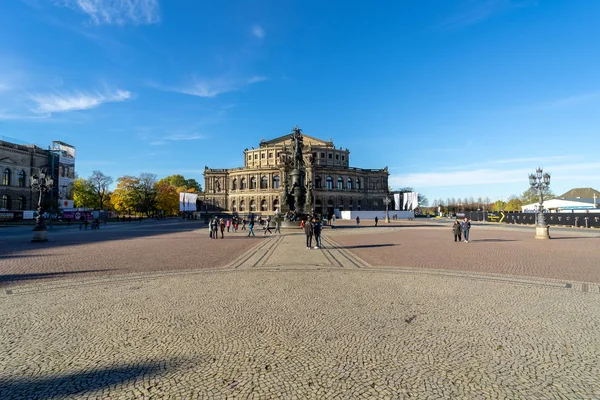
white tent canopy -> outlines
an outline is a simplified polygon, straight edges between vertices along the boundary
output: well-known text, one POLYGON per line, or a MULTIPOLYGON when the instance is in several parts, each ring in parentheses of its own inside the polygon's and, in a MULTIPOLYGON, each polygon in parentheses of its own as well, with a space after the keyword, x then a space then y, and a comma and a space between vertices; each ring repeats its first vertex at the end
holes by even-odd
MULTIPOLYGON (((600 212, 600 209, 595 208, 593 203, 585 200, 569 199, 553 199, 544 201, 544 209, 550 212, 555 212, 577 210, 596 210, 600 212)), ((530 212, 538 210, 539 203, 534 203, 522 206, 522 212, 530 212)))

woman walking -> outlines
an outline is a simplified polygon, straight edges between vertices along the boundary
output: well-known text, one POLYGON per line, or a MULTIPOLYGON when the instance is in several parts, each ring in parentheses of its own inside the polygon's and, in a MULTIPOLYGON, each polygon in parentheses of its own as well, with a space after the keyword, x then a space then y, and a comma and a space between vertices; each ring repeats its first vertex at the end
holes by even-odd
MULTIPOLYGON (((255 236, 255 234, 253 230, 254 226, 254 220, 250 220, 250 222, 248 226, 248 236, 247 234, 248 238, 250 235, 255 236)), ((242 229, 244 229, 243 227, 242 229)))
POLYGON ((452 229, 454 234, 454 240, 455 242, 459 241, 458 242, 462 241, 462 228, 460 222, 457 220, 455 220, 455 224, 454 222, 452 229))

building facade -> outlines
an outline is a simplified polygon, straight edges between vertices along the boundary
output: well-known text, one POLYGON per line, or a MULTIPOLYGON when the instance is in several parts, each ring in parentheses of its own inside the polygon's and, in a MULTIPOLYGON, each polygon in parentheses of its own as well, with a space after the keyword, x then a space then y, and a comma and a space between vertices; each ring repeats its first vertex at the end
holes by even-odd
POLYGON ((55 157, 51 153, 34 145, 25 145, 17 144, 0 140, 0 210, 7 211, 13 211, 32 210, 37 208, 38 193, 31 190, 30 177, 44 167, 48 168, 51 164, 51 157, 55 157))
MULTIPOLYGON (((228 169, 214 169, 205 167, 204 176, 204 207, 210 211, 225 211, 244 214, 253 212, 269 215, 286 211, 285 198, 289 189, 291 168, 289 160, 292 156, 292 140, 290 134, 268 141, 262 140, 258 147, 244 150, 244 167, 228 169)), ((306 167, 302 179, 302 184, 312 188, 312 208, 319 214, 327 215, 333 213, 333 209, 346 210, 385 210, 383 199, 388 194, 388 169, 367 169, 350 167, 350 150, 335 147, 331 139, 327 141, 303 135, 303 155, 306 167)))

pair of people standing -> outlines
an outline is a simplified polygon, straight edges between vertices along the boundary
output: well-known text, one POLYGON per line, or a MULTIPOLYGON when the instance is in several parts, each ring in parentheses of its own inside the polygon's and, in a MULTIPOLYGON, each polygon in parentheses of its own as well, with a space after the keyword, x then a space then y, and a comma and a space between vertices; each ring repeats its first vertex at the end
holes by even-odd
POLYGON ((321 237, 322 225, 321 221, 317 218, 307 219, 304 223, 304 228, 306 239, 307 249, 312 249, 312 242, 313 236, 315 240, 315 244, 314 249, 318 249, 322 247, 321 237))
POLYGON ((464 220, 462 223, 456 220, 453 226, 454 241, 458 242, 462 241, 462 236, 464 233, 464 242, 467 243, 469 242, 469 236, 470 232, 471 224, 468 218, 464 218, 464 220))

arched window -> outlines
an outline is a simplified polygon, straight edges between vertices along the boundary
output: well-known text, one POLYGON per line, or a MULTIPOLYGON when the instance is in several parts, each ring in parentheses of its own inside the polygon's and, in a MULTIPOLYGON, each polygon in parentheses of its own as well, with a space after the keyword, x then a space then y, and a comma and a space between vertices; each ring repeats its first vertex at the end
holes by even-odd
POLYGON ((267 211, 268 209, 267 201, 264 198, 261 202, 261 211, 267 211))
POLYGON ((232 200, 231 205, 232 211, 234 211, 235 213, 236 209, 236 201, 234 200, 232 200))
POLYGON ((10 185, 11 179, 11 172, 9 168, 5 168, 3 173, 2 184, 3 185, 7 186, 10 185))
POLYGON ((253 176, 250 180, 250 187, 251 191, 252 189, 256 189, 256 178, 254 177, 253 176))
POLYGON ((16 209, 23 211, 21 210, 25 210, 26 204, 26 197, 24 196, 20 196, 18 201, 18 208, 16 209))
POLYGON ((330 190, 333 189, 333 179, 329 176, 327 176, 326 181, 326 189, 330 190))
MULTIPOLYGON (((360 182, 359 178, 356 178, 356 190, 360 190, 361 188, 360 182)), ((359 208, 360 210, 360 205, 359 208)))
POLYGON ((244 190, 246 189, 246 180, 247 179, 243 178, 241 180, 241 189, 244 190))
POLYGON ((274 199, 273 204, 273 210, 277 212, 280 211, 279 208, 279 201, 278 199, 274 199))
POLYGON ((251 200, 250 203, 250 211, 256 211, 256 204, 255 200, 251 200))
POLYGON ((263 189, 267 189, 268 187, 268 180, 267 176, 262 176, 261 179, 260 184, 260 188, 263 189))
POLYGON ((280 186, 280 179, 277 175, 273 177, 273 189, 278 189, 280 186))
POLYGON ((343 180, 340 176, 337 181, 337 189, 339 190, 343 190, 343 180))
POLYGON ((0 199, 0 209, 4 209, 9 210, 11 209, 10 199, 10 196, 6 195, 3 195, 0 199))
POLYGON ((241 212, 245 211, 245 202, 246 201, 242 200, 240 202, 240 211, 243 211, 241 212))
POLYGON ((352 180, 353 179, 349 178, 347 180, 347 188, 348 190, 352 190, 352 180))
POLYGON ((232 181, 232 190, 237 190, 237 180, 235 177, 232 181))
POLYGON ((18 172, 18 186, 21 187, 25 187, 26 185, 26 177, 24 169, 18 172))
POLYGON ((322 188, 322 182, 321 177, 317 176, 315 179, 315 188, 319 189, 322 188))

